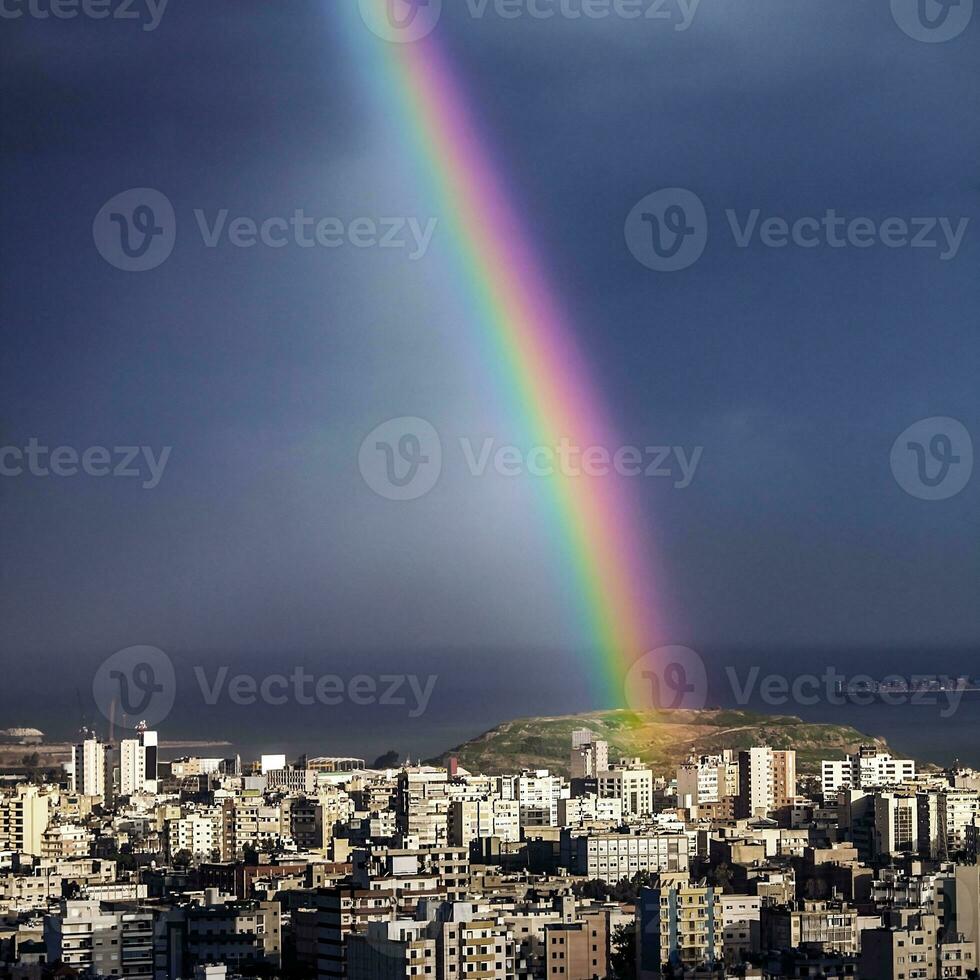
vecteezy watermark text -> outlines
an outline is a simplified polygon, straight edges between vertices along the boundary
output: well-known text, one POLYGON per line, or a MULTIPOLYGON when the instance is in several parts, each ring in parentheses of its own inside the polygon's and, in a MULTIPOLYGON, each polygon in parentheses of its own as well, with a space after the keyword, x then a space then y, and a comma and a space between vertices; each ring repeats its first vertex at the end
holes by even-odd
POLYGON ((172 446, 164 446, 158 453, 150 446, 92 446, 80 451, 73 447, 63 445, 50 449, 32 436, 24 447, 0 446, 0 477, 18 477, 26 474, 39 478, 67 478, 82 474, 91 477, 142 478, 142 489, 154 489, 159 485, 172 451, 172 446))
POLYGON ((25 17, 37 20, 73 20, 80 16, 92 20, 103 20, 140 21, 143 32, 152 32, 159 26, 168 4, 168 0, 0 0, 0 19, 16 20, 25 17))
MULTIPOLYGON (((194 222, 205 248, 215 249, 225 245, 240 249, 266 248, 337 249, 346 246, 363 249, 401 250, 412 262, 424 258, 432 243, 438 224, 437 217, 420 218, 413 216, 362 216, 347 220, 334 216, 309 215, 303 208, 296 208, 289 214, 254 217, 222 208, 212 211, 193 209, 194 222)), ((177 216, 172 202, 161 192, 152 188, 133 188, 114 196, 102 206, 96 215, 92 225, 93 240, 100 255, 112 266, 123 271, 144 272, 157 268, 171 256, 177 241, 177 216)))
MULTIPOLYGON (((675 489, 686 489, 694 482, 705 448, 668 445, 620 446, 612 449, 601 445, 581 445, 564 436, 552 445, 523 446, 499 442, 491 437, 476 439, 463 437, 458 440, 462 459, 468 475, 478 478, 492 473, 501 477, 569 478, 638 477, 670 480, 675 489)), ((399 417, 380 424, 362 441, 358 456, 359 469, 367 485, 379 495, 392 500, 416 500, 430 491, 437 483, 446 458, 439 434, 431 423, 417 417, 399 417)))
POLYGON ((303 209, 296 209, 289 218, 274 216, 259 221, 247 216, 236 216, 229 221, 229 209, 220 209, 211 217, 202 209, 195 209, 194 214, 205 247, 216 248, 225 240, 236 248, 252 248, 259 244, 276 249, 292 245, 306 249, 317 247, 334 249, 349 244, 356 248, 409 249, 408 256, 413 261, 424 257, 428 250, 439 220, 431 216, 423 222, 415 217, 358 217, 348 223, 337 217, 317 218, 307 215, 303 209))
MULTIPOLYGON (((821 674, 802 673, 791 676, 773 672, 764 674, 759 666, 753 665, 741 670, 733 665, 724 667, 725 685, 736 705, 741 707, 760 702, 770 707, 800 706, 811 707, 820 704, 866 706, 876 703, 893 706, 938 706, 940 717, 946 719, 954 716, 966 692, 980 692, 980 684, 965 676, 946 674, 891 674, 878 680, 867 674, 848 675, 829 665, 821 674)), ((642 655, 632 664, 624 680, 624 692, 628 706, 636 711, 701 710, 708 704, 709 684, 706 663, 697 652, 685 646, 672 645, 657 648, 642 655)), ((728 692, 722 692, 711 686, 726 704, 730 700, 728 692)))
MULTIPOLYGON (((460 3, 453 1, 454 12, 463 12, 476 22, 492 17, 502 21, 531 20, 601 21, 613 19, 635 22, 644 21, 672 25, 674 31, 684 32, 692 25, 701 0, 470 0, 460 3)), ((383 40, 400 43, 411 43, 425 38, 436 28, 443 10, 443 0, 358 0, 362 18, 369 29, 383 40)))
POLYGON ((600 445, 582 447, 563 437, 553 446, 535 446, 526 450, 514 444, 497 444, 493 438, 485 438, 477 442, 463 436, 460 445, 469 473, 476 478, 485 475, 490 468, 500 476, 517 477, 527 475, 539 477, 605 477, 613 474, 625 477, 669 478, 676 489, 686 489, 693 482, 703 454, 703 447, 697 446, 690 450, 682 446, 622 446, 612 450, 600 445))
MULTIPOLYGON (((438 679, 437 675, 386 673, 372 675, 361 673, 346 678, 336 674, 315 675, 300 665, 288 672, 257 676, 222 665, 212 669, 195 665, 193 673, 203 705, 214 707, 224 700, 233 705, 245 707, 263 704, 278 707, 287 705, 336 707, 345 704, 408 709, 408 717, 418 718, 427 710, 438 679)), ((111 724, 133 728, 143 720, 151 727, 162 723, 173 709, 177 695, 177 674, 171 658, 157 646, 137 645, 116 652, 99 666, 93 679, 93 696, 98 709, 111 724)))
POLYGON ((203 667, 194 667, 194 674, 206 705, 215 707, 223 697, 237 706, 249 706, 261 703, 276 706, 291 704, 302 706, 320 705, 334 707, 346 702, 358 706, 380 705, 384 706, 409 707, 408 716, 415 719, 425 712, 437 682, 437 675, 429 675, 423 679, 413 674, 354 675, 348 679, 336 674, 314 675, 302 667, 297 667, 289 674, 271 674, 260 678, 246 673, 230 674, 229 666, 220 666, 210 678, 203 667))
POLYGON ((630 21, 647 20, 672 22, 675 31, 686 31, 692 24, 701 0, 466 0, 466 7, 471 17, 478 20, 492 15, 502 20, 515 20, 521 18, 540 20, 562 19, 567 20, 604 20, 612 18, 630 21))
POLYGON ((969 218, 963 217, 955 221, 946 217, 889 217, 879 222, 867 217, 844 217, 831 208, 822 215, 797 217, 791 221, 779 216, 762 216, 761 209, 753 209, 741 216, 732 208, 725 212, 734 241, 739 248, 749 248, 755 241, 768 248, 780 249, 791 245, 808 249, 825 246, 837 249, 851 247, 865 250, 879 244, 889 248, 937 249, 939 260, 948 261, 957 256, 969 223, 969 218))
MULTIPOLYGON (((931 251, 943 263, 957 258, 971 221, 968 217, 926 216, 890 216, 878 219, 867 216, 842 214, 832 207, 822 213, 789 216, 766 214, 759 207, 743 211, 726 208, 724 225, 735 247, 744 251, 759 247, 773 250, 794 249, 812 250, 821 248, 864 250, 879 247, 891 250, 908 249, 931 251)), ((659 272, 675 272, 690 267, 703 255, 709 238, 709 216, 704 204, 696 194, 685 188, 670 187, 658 190, 642 198, 627 215, 624 231, 627 246, 635 258, 646 267, 659 272)))
POLYGON ((963 678, 940 674, 915 674, 907 677, 896 674, 877 680, 866 674, 847 675, 830 666, 820 675, 805 673, 793 677, 772 673, 763 676, 759 666, 752 666, 742 678, 735 667, 728 666, 725 671, 736 701, 741 706, 748 705, 756 693, 763 703, 775 707, 793 704, 806 707, 824 703, 839 706, 848 704, 866 706, 878 702, 889 705, 943 705, 939 717, 948 718, 955 714, 969 683, 963 678))

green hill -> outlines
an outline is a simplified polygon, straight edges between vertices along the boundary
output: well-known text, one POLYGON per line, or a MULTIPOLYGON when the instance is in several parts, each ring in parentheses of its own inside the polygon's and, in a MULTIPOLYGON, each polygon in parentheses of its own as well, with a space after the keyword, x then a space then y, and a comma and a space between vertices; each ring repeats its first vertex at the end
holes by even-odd
POLYGON ((474 772, 497 773, 512 772, 525 768, 545 768, 568 775, 572 730, 586 727, 610 744, 610 761, 623 757, 639 757, 656 771, 672 775, 677 764, 685 760, 691 752, 712 753, 725 748, 739 749, 764 744, 776 749, 797 749, 798 769, 804 773, 816 773, 823 758, 837 758, 861 745, 875 745, 890 752, 884 740, 862 733, 850 726, 807 723, 794 716, 766 715, 740 710, 682 710, 638 713, 627 708, 564 716, 517 719, 503 724, 444 753, 433 762, 444 764, 450 756, 456 756, 463 767, 474 772))

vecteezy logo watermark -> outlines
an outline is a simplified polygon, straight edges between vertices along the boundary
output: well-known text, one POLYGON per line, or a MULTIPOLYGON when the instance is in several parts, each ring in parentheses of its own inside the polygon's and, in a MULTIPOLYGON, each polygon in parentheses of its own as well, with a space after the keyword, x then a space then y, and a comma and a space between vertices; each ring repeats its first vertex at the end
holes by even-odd
POLYGON ((98 709, 111 724, 133 729, 143 720, 151 728, 165 720, 173 708, 176 692, 176 677, 172 661, 163 651, 153 646, 137 645, 120 650, 104 661, 97 671, 93 680, 93 696, 98 709))
POLYGON ((973 15, 974 0, 891 0, 891 12, 895 21, 905 34, 917 41, 928 43, 940 43, 952 40, 962 34, 970 23, 973 15))
POLYGON ((416 499, 428 493, 437 484, 442 468, 442 445, 438 434, 432 424, 418 417, 402 417, 390 420, 378 426, 362 441, 358 458, 360 472, 367 485, 377 494, 391 500, 407 501, 416 499))
POLYGON ((706 705, 708 688, 705 664, 699 654, 686 646, 668 645, 645 653, 633 663, 625 679, 626 704, 632 709, 639 712, 685 709, 702 709, 706 705))
MULTIPOLYGON (((245 215, 231 215, 230 209, 222 208, 211 214, 202 209, 194 209, 193 215, 204 246, 212 250, 226 243, 234 248, 249 249, 260 246, 278 250, 286 247, 335 249, 348 245, 360 249, 374 248, 404 250, 411 261, 419 260, 427 254, 438 225, 438 218, 396 217, 358 217, 347 222, 337 217, 313 217, 300 208, 288 216, 269 216, 258 219, 245 215)), ((138 187, 115 196, 101 208, 93 224, 93 235, 98 252, 112 265, 124 271, 148 271, 158 267, 169 258, 175 246, 177 222, 173 205, 160 191, 138 187)))
POLYGON ((425 37, 434 30, 441 16, 443 0, 358 0, 362 18, 370 30, 383 40, 392 42, 405 43, 417 41, 425 37))
POLYGON ((702 256, 708 240, 708 219, 703 203, 693 192, 679 188, 667 188, 649 194, 636 204, 627 217, 625 225, 625 238, 630 251, 641 264, 656 271, 665 272, 679 271, 692 265, 702 256))
POLYGON ((150 188, 134 188, 116 195, 103 205, 93 221, 93 236, 97 250, 109 264, 122 271, 143 272, 157 268, 171 255, 176 239, 176 219, 172 203, 160 192, 150 188))
POLYGON ((161 481, 172 450, 172 446, 164 446, 158 454, 150 446, 116 446, 111 449, 103 446, 92 446, 81 451, 69 446, 59 446, 53 449, 40 444, 33 436, 23 448, 9 445, 0 447, 0 477, 17 477, 26 474, 40 478, 50 477, 65 478, 82 474, 92 477, 140 478, 142 489, 155 489, 161 481))
POLYGON ((26 16, 32 19, 45 20, 52 18, 62 20, 71 20, 80 16, 93 20, 102 20, 106 19, 136 21, 141 22, 143 32, 152 32, 159 26, 168 4, 167 0, 83 0, 0 0, 0 19, 19 19, 26 16))
POLYGON ((250 706, 260 703, 275 706, 291 704, 302 706, 318 705, 333 707, 348 702, 357 706, 378 705, 382 706, 409 707, 408 717, 418 718, 426 711, 437 681, 437 675, 429 675, 423 679, 413 674, 356 675, 348 679, 332 674, 317 676, 298 666, 289 674, 272 674, 261 678, 245 673, 230 676, 229 666, 220 666, 210 678, 203 667, 194 667, 195 676, 205 704, 215 706, 224 697, 234 705, 250 706))
MULTIPOLYGON (((703 447, 663 446, 621 446, 612 450, 600 445, 580 446, 567 438, 560 438, 555 445, 538 445, 526 448, 513 444, 499 444, 491 436, 476 440, 463 436, 459 441, 462 459, 470 476, 479 478, 491 473, 507 478, 530 477, 598 478, 612 476, 670 479, 675 489, 685 489, 692 484, 703 456, 703 447)), ((381 496, 394 500, 413 500, 425 495, 436 485, 444 464, 441 438, 431 423, 416 417, 402 417, 387 421, 375 429, 361 442, 358 460, 361 474, 369 487, 381 496)))
MULTIPOLYGON (((862 250, 879 246, 891 249, 933 249, 941 261, 950 261, 957 256, 969 225, 970 218, 928 217, 888 217, 879 221, 865 216, 842 216, 832 207, 820 215, 806 215, 788 219, 781 216, 766 216, 758 208, 742 213, 730 208, 725 211, 726 224, 735 247, 745 250, 757 246, 777 250, 793 247, 807 250, 823 247, 838 249, 852 248, 862 250)), ((679 188, 668 188, 653 193, 642 199, 627 216, 625 227, 626 243, 634 256, 642 265, 659 272, 673 272, 689 267, 701 257, 709 237, 709 221, 703 202, 691 191, 679 188)))
POLYGON ((890 460, 892 472, 899 486, 913 497, 930 501, 949 499, 961 492, 969 482, 973 469, 973 443, 969 432, 959 420, 946 417, 931 417, 914 423, 899 435, 892 447, 890 460))

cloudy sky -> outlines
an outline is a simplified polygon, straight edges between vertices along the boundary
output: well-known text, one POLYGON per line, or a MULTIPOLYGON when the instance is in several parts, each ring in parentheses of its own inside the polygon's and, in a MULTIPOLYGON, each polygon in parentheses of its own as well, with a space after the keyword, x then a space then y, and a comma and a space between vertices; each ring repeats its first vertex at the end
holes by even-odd
MULTIPOLYGON (((398 670, 441 679, 424 716, 379 715, 394 740, 428 749, 462 730, 522 713, 580 709, 592 703, 580 659, 588 657, 535 503, 534 477, 472 476, 461 462, 459 440, 522 443, 508 423, 499 378, 445 280, 454 243, 375 99, 360 44, 351 44, 350 0, 214 0, 150 8, 137 0, 137 19, 7 17, 0 23, 3 154, 1 261, 4 339, 0 361, 0 446, 72 448, 146 446, 153 459, 172 446, 155 487, 144 455, 140 477, 0 476, 0 656, 7 670, 0 708, 13 725, 41 717, 67 733, 91 707, 93 671, 114 650, 145 643, 164 649, 183 673, 225 665, 255 674, 305 665, 315 674, 398 670), (433 491, 410 503, 387 500, 368 487, 357 464, 362 439, 382 421, 407 415, 431 422, 449 458, 433 491), (176 237, 166 262, 135 274, 100 255, 92 225, 108 200, 132 188, 154 188, 173 205, 176 237), (295 211, 349 230, 357 220, 401 216, 406 248, 237 245, 228 226, 236 219, 290 218, 295 211), (407 220, 437 223, 430 242, 412 242, 407 220)), ((625 444, 702 449, 692 481, 644 477, 639 492, 656 557, 669 637, 721 665, 727 650, 975 649, 980 637, 979 477, 943 501, 908 492, 889 464, 893 443, 914 422, 941 416, 963 473, 963 431, 980 438, 979 16, 938 44, 900 2, 745 0, 639 6, 663 16, 586 18, 576 0, 502 8, 449 0, 433 35, 457 66, 461 85, 551 277, 625 444), (708 233, 702 257, 672 273, 648 269, 627 247, 623 224, 636 203, 661 188, 686 188, 704 204, 708 233), (812 219, 816 245, 766 245, 759 227, 769 219, 812 219), (866 246, 833 247, 819 229, 829 210, 860 225, 866 246), (738 241, 756 210, 756 233, 738 241)), ((296 724, 321 724, 323 742, 353 750, 358 714, 298 714, 296 724)), ((181 697, 169 723, 183 735, 223 735, 187 704, 181 697)), ((295 719, 280 709, 262 717, 288 729, 295 719)))

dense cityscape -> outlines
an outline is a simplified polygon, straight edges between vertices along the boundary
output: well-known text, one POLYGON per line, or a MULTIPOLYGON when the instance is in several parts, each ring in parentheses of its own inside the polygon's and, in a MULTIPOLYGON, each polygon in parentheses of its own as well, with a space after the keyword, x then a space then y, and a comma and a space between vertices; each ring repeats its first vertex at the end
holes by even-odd
POLYGON ((1 980, 980 980, 980 480, 975 478, 980 417, 980 0, 715 0, 0 0, 0 884, 1 980))
POLYGON ((452 756, 444 766, 400 761, 394 751, 372 762, 350 757, 161 758, 158 733, 141 726, 113 744, 83 730, 61 772, 37 767, 38 730, 9 730, 2 738, 25 751, 23 770, 3 776, 0 816, 0 975, 16 980, 73 977, 116 977, 137 980, 230 980, 241 977, 367 980, 400 977, 592 980, 673 977, 854 977, 875 980, 976 976, 980 941, 980 771, 927 769, 868 744, 798 773, 796 751, 760 745, 692 755, 673 772, 658 772, 636 759, 610 759, 610 745, 585 727, 572 731, 565 771, 469 772, 452 756))

